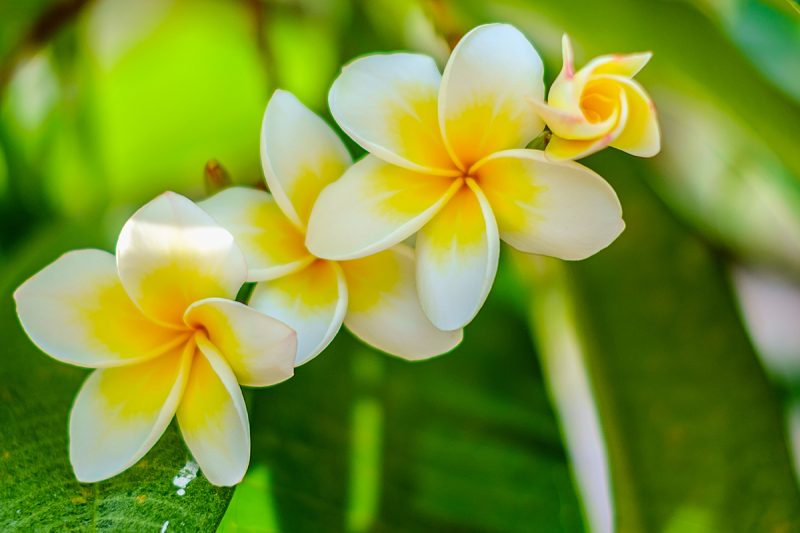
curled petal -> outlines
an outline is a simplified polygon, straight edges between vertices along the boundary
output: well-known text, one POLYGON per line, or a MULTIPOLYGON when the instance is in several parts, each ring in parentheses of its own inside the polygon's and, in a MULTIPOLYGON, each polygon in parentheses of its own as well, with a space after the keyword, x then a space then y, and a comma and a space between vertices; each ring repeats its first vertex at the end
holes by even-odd
POLYGON ((441 76, 432 58, 423 55, 404 53, 370 55, 357 59, 344 67, 332 86, 329 95, 329 106, 334 117, 343 130, 366 150, 387 162, 421 173, 444 175, 454 174, 454 167, 443 142, 437 119, 437 97, 441 76))
POLYGON ((304 242, 305 236, 281 210, 273 197, 264 191, 242 187, 233 187, 222 191, 198 204, 215 219, 218 223, 232 234, 247 260, 248 272, 248 281, 262 281, 286 275, 301 269, 311 263, 315 259, 307 250, 304 242))
POLYGON ((334 260, 344 260, 363 257, 395 245, 412 235, 429 220, 454 193, 459 186, 453 179, 420 174, 385 162, 372 155, 368 155, 345 172, 344 177, 324 189, 313 209, 306 238, 306 244, 311 253, 319 257, 334 260))
POLYGON ((473 319, 483 304, 494 281, 499 257, 499 242, 497 226, 489 205, 480 189, 471 178, 467 182, 439 213, 419 233, 416 241, 417 259, 417 280, 420 299, 423 308, 434 325, 443 330, 455 330, 463 327, 473 319))
POLYGON ((585 140, 594 141, 608 133, 619 123, 620 115, 620 107, 616 108, 607 118, 598 122, 589 122, 580 109, 576 112, 565 111, 551 106, 543 102, 533 101, 534 106, 541 117, 555 135, 572 140, 585 140))
POLYGON ((104 367, 119 366, 143 361, 160 355, 186 340, 187 335, 159 325, 150 320, 131 302, 118 277, 115 258, 112 254, 99 250, 77 250, 64 255, 25 282, 14 294, 20 321, 27 334, 40 349, 55 359, 75 365, 89 367, 104 367))
POLYGON ((307 108, 292 93, 276 89, 268 104, 263 119, 261 133, 261 159, 267 183, 279 206, 289 219, 300 228, 305 228, 312 207, 320 191, 328 184, 339 178, 352 161, 348 150, 336 134, 322 119, 307 108))
POLYGON ((529 102, 542 100, 544 96, 543 64, 536 50, 519 30, 507 24, 487 24, 474 29, 464 36, 455 48, 444 71, 439 97, 438 111, 440 126, 451 154, 462 169, 466 170, 484 156, 499 150, 524 147, 542 131, 544 125, 529 102))
POLYGON ((171 420, 182 397, 196 345, 192 341, 150 361, 124 367, 95 370, 85 381, 73 405, 69 421, 70 447, 70 460, 78 480, 82 482, 97 482, 113 476, 125 470, 144 456, 161 436, 171 420))
POLYGON ((617 119, 612 129, 593 139, 584 140, 560 137, 555 131, 545 150, 548 157, 554 161, 575 160, 587 156, 613 144, 621 135, 628 123, 629 117, 628 101, 625 91, 619 88, 617 100, 618 104, 614 114, 617 119))
POLYGON ((257 284, 250 301, 251 306, 262 313, 276 318, 297 332, 297 352, 295 360, 295 367, 305 363, 320 353, 333 339, 340 328, 347 309, 347 289, 343 275, 338 265, 329 261, 317 260, 306 268, 293 274, 274 280, 257 284))
POLYGON ((611 142, 611 146, 640 157, 651 157, 660 152, 660 132, 654 104, 641 86, 636 81, 614 76, 624 91, 628 108, 627 118, 624 127, 616 139, 611 142))
POLYGON ((117 265, 121 281, 131 299, 150 318, 172 327, 184 329, 182 318, 187 307, 196 301, 210 297, 233 298, 247 278, 247 264, 241 251, 234 241, 233 236, 198 206, 183 196, 169 192, 161 195, 137 211, 124 225, 117 242, 117 265))
POLYGON ((181 433, 189 449, 206 477, 212 484, 220 486, 231 486, 240 482, 246 472, 250 456, 250 434, 248 417, 244 400, 235 376, 215 347, 201 333, 195 337, 200 352, 195 355, 185 392, 177 410, 177 418, 181 433))
POLYGON ((598 175, 582 165, 572 162, 551 162, 538 150, 512 150, 495 154, 485 160, 477 171, 478 180, 495 214, 501 238, 523 252, 547 255, 569 260, 579 260, 590 256, 609 245, 624 229, 619 200, 611 187, 598 175))
POLYGON ((262 387, 275 384, 290 378, 293 374, 297 342, 295 332, 283 323, 239 302, 216 298, 198 301, 188 309, 184 318, 187 324, 195 328, 201 328, 205 331, 209 341, 214 345, 234 372, 239 383, 246 386, 262 387))
POLYGON ((625 55, 621 54, 607 55, 596 57, 577 72, 574 66, 574 57, 571 43, 566 33, 562 38, 563 67, 548 93, 548 103, 555 108, 575 114, 579 112, 580 99, 586 85, 592 78, 598 75, 608 74, 631 78, 645 66, 652 56, 651 52, 634 53, 625 55))
POLYGON ((347 281, 349 301, 345 323, 351 331, 365 342, 383 351, 410 360, 424 359, 450 351, 462 341, 463 330, 443 331, 436 328, 426 316, 420 304, 416 288, 414 250, 407 246, 399 245, 385 251, 360 259, 339 263, 347 281))

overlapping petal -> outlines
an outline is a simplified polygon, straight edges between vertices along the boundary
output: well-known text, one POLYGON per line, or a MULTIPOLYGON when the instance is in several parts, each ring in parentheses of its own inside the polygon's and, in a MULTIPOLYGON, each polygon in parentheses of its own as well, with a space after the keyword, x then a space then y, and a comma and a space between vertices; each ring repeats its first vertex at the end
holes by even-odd
POLYGON ((55 359, 78 366, 95 367, 110 367, 134 363, 155 357, 184 342, 188 335, 161 326, 151 321, 133 304, 120 283, 113 254, 100 250, 80 250, 67 253, 25 282, 14 294, 20 321, 27 334, 40 349, 55 359))
POLYGON ((195 338, 199 349, 195 355, 185 392, 177 410, 177 418, 181 433, 193 456, 210 482, 219 486, 231 486, 240 482, 246 472, 250 455, 250 434, 248 417, 242 393, 235 376, 215 346, 200 332, 195 338))
POLYGON ((160 437, 170 422, 182 397, 196 345, 190 342, 166 354, 146 362, 123 367, 97 370, 90 375, 83 385, 72 408, 69 425, 70 443, 70 459, 77 478, 84 483, 104 480, 125 470, 144 456, 160 437))
POLYGON ((183 328, 182 316, 189 305, 203 298, 214 297, 233 298, 247 278, 247 266, 242 252, 235 243, 232 235, 199 207, 186 198, 174 193, 164 193, 137 211, 124 226, 117 242, 117 265, 121 281, 131 299, 150 318, 172 327, 183 328))
POLYGON ((305 363, 320 353, 332 340, 340 328, 347 308, 347 289, 341 269, 336 263, 323 260, 317 260, 306 268, 293 274, 274 280, 257 284, 250 300, 250 305, 255 309, 265 314, 276 318, 297 332, 297 352, 295 360, 295 367, 305 363))
POLYGON ((454 166, 443 143, 437 116, 437 99, 441 76, 433 60, 428 56, 405 53, 371 55, 357 59, 344 67, 339 77, 334 81, 329 94, 329 106, 334 117, 343 130, 368 151, 386 161, 415 171, 430 174, 454 174, 454 166))
POLYGON ((609 146, 613 146, 622 135, 629 123, 629 106, 626 92, 621 88, 617 87, 617 93, 614 103, 614 109, 611 115, 614 121, 610 129, 594 138, 586 139, 575 139, 562 137, 557 134, 553 135, 545 150, 546 155, 553 161, 575 160, 589 155, 609 146))
POLYGON ((411 360, 420 360, 447 352, 459 344, 463 336, 462 330, 444 331, 437 329, 426 316, 420 304, 416 289, 414 252, 409 246, 399 245, 365 258, 340 263, 347 282, 349 301, 345 324, 357 336, 367 343, 383 351, 411 360))
POLYGON ((580 99, 588 82, 593 76, 608 74, 631 78, 637 74, 651 59, 653 53, 647 52, 628 54, 617 54, 600 56, 593 59, 577 72, 574 65, 574 53, 569 37, 565 34, 562 38, 562 48, 563 64, 561 72, 553 83, 548 94, 548 101, 553 107, 567 111, 580 112, 580 99))
POLYGON ((293 373, 297 342, 295 332, 285 324, 241 303, 224 299, 212 298, 197 302, 188 309, 185 316, 186 325, 205 331, 208 339, 221 354, 236 376, 239 384, 258 387, 272 385, 288 379, 293 373))
POLYGON ((232 187, 216 194, 210 198, 199 203, 218 223, 232 234, 247 260, 248 272, 248 281, 263 281, 289 274, 303 268, 315 260, 305 247, 305 236, 287 217, 270 194, 259 190, 242 187, 232 187))
POLYGON ((508 24, 487 24, 471 30, 455 47, 444 71, 439 95, 438 114, 441 128, 451 154, 465 172, 474 163, 491 153, 500 150, 524 147, 542 131, 544 125, 530 102, 543 100, 544 92, 542 61, 535 49, 520 31, 508 24))
POLYGON ((327 187, 320 195, 310 218, 306 242, 309 251, 318 257, 335 260, 344 260, 362 257, 390 247, 402 241, 420 229, 447 201, 459 186, 452 179, 425 175, 387 163, 372 155, 368 155, 345 172, 342 178, 327 187))
POLYGON ((318 116, 308 109, 293 95, 287 91, 277 90, 270 99, 264 115, 261 133, 261 159, 267 183, 279 206, 289 219, 301 229, 305 228, 312 207, 320 191, 328 184, 337 179, 352 162, 349 152, 334 131, 318 116))
POLYGON ((576 72, 574 65, 572 48, 568 38, 565 34, 562 41, 564 62, 562 70, 549 91, 547 103, 534 101, 534 105, 549 127, 554 135, 546 150, 547 155, 556 160, 575 159, 588 155, 610 145, 638 156, 651 157, 660 151, 660 134, 653 104, 641 86, 631 78, 643 68, 652 56, 649 52, 621 55, 608 55, 595 58, 576 72))
POLYGON ((660 151, 660 131, 657 120, 655 107, 652 101, 644 90, 636 81, 616 76, 609 75, 608 78, 615 80, 624 91, 626 102, 629 109, 627 115, 624 128, 610 146, 614 147, 636 156, 645 157, 652 157, 660 151))
POLYGON ((619 200, 610 185, 593 171, 577 163, 549 161, 542 152, 533 150, 512 150, 495 154, 485 160, 476 171, 478 181, 495 214, 501 238, 523 252, 547 255, 569 260, 579 260, 590 256, 609 245, 624 229, 619 200))
POLYGON ((417 257, 417 284, 422 307, 434 325, 443 330, 455 330, 464 326, 472 320, 483 304, 493 283, 497 268, 499 255, 499 240, 497 226, 489 204, 480 189, 472 179, 467 179, 466 183, 450 201, 418 234, 416 243, 417 257))

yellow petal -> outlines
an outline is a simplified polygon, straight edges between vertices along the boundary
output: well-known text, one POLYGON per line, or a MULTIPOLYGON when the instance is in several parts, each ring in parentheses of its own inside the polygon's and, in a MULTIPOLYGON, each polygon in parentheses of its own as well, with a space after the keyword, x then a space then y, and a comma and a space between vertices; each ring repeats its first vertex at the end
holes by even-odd
POLYGON ((366 343, 386 352, 411 360, 424 359, 450 351, 462 341, 463 330, 441 331, 432 324, 423 311, 416 291, 414 250, 405 245, 398 245, 390 249, 365 258, 339 263, 347 281, 349 300, 345 323, 352 332, 366 343))
POLYGON ((611 142, 611 146, 640 157, 651 157, 660 152, 660 132, 654 104, 641 86, 636 81, 618 77, 613 77, 625 91, 628 108, 627 119, 624 128, 616 139, 611 142))
POLYGON ((473 180, 467 179, 468 187, 462 187, 450 201, 418 234, 416 243, 418 291, 423 308, 435 326, 444 330, 455 330, 468 324, 478 312, 487 297, 497 270, 499 251, 498 230, 490 207, 483 194, 473 180))
POLYGON ((652 57, 652 51, 627 54, 616 54, 600 56, 591 61, 586 67, 590 69, 594 75, 608 74, 617 75, 629 78, 634 77, 649 61, 652 57))
POLYGON ((128 294, 141 310, 152 319, 173 327, 184 328, 182 317, 188 306, 198 300, 210 297, 233 298, 247 278, 247 266, 243 254, 235 243, 232 235, 216 223, 213 218, 185 197, 169 192, 161 195, 137 211, 124 225, 117 244, 117 262, 120 279, 128 294))
POLYGON ((542 131, 543 123, 531 105, 531 101, 541 101, 544 95, 543 66, 539 55, 527 39, 515 27, 505 24, 488 24, 472 29, 456 46, 445 68, 439 96, 439 120, 446 141, 453 156, 464 171, 483 157, 498 150, 524 147, 542 131))
MULTIPOLYGON (((570 116, 581 116, 581 98, 588 83, 599 75, 611 74, 629 78, 633 76, 641 70, 653 55, 649 52, 637 53, 626 55, 617 54, 601 56, 593 59, 578 71, 575 70, 571 43, 566 33, 562 39, 563 68, 552 85, 548 94, 548 103, 550 107, 557 109, 570 116)), ((558 134, 574 139, 584 139, 589 138, 578 134, 571 136, 562 131, 558 134)))
POLYGON ((477 171, 478 182, 492 207, 502 239, 523 252, 547 255, 570 260, 584 259, 609 245, 624 229, 620 204, 614 191, 600 176, 582 165, 572 162, 551 162, 538 150, 513 150, 495 154, 484 161, 477 171))
POLYGON ((307 250, 304 243, 305 237, 281 210, 272 196, 264 191, 242 187, 233 187, 222 191, 198 204, 216 220, 220 225, 231 233, 246 258, 248 267, 248 281, 262 281, 286 275, 301 269, 315 259, 307 250))
POLYGON ((600 136, 589 140, 577 140, 564 138, 554 133, 545 150, 547 157, 554 161, 576 160, 601 150, 612 144, 619 138, 626 127, 629 119, 629 108, 626 93, 621 87, 617 87, 619 91, 618 102, 618 109, 612 116, 617 119, 612 129, 600 136))
POLYGON ((332 86, 329 95, 329 106, 334 117, 343 130, 367 151, 388 162, 415 171, 430 174, 454 174, 454 166, 444 145, 437 118, 437 98, 441 77, 433 59, 423 55, 403 53, 371 55, 357 59, 344 67, 332 86))
POLYGON ((315 200, 319 193, 326 185, 339 178, 352 161, 349 152, 337 135, 322 119, 307 108, 293 95, 287 91, 277 90, 270 99, 264 115, 261 132, 261 159, 267 183, 279 206, 292 222, 304 229, 315 200))
POLYGON ((297 332, 297 351, 295 367, 305 363, 320 353, 332 340, 340 328, 347 308, 347 290, 344 277, 339 266, 335 263, 323 260, 318 260, 299 272, 274 280, 257 284, 249 302, 253 308, 286 324, 297 332))
POLYGON ((579 108, 575 111, 565 111, 551 106, 543 102, 533 101, 533 105, 541 117, 555 135, 567 139, 595 142, 611 131, 619 122, 620 108, 618 107, 606 119, 596 122, 590 122, 579 108))
POLYGON ((275 384, 285 380, 292 376, 296 351, 296 333, 283 323, 241 303, 223 299, 213 298, 196 302, 187 311, 185 318, 186 323, 194 328, 201 328, 205 331, 209 341, 216 347, 233 371, 241 385, 261 387, 275 384))
POLYGON ((27 334, 40 349, 55 359, 75 365, 89 367, 112 367, 139 362, 160 355, 186 340, 187 335, 161 326, 151 321, 133 304, 120 283, 114 255, 100 250, 78 250, 64 255, 25 282, 14 294, 20 321, 27 334))
POLYGON ((97 370, 90 375, 79 392, 72 409, 69 423, 70 445, 70 459, 77 478, 82 482, 94 482, 103 480, 122 472, 143 457, 160 437, 172 419, 184 390, 195 348, 194 342, 190 341, 166 354, 146 362, 124 367, 97 370))
POLYGON ((243 397, 235 376, 214 346, 200 333, 196 338, 199 351, 195 355, 185 392, 177 410, 177 418, 181 433, 189 449, 210 483, 220 486, 232 486, 241 481, 247 469, 250 455, 250 434, 248 417, 243 397))
POLYGON ((306 238, 306 244, 311 253, 319 257, 335 260, 347 260, 366 256, 397 244, 412 235, 434 215, 458 187, 458 183, 449 178, 424 175, 387 163, 372 155, 368 155, 347 170, 341 179, 327 187, 322 193, 313 209, 306 238))

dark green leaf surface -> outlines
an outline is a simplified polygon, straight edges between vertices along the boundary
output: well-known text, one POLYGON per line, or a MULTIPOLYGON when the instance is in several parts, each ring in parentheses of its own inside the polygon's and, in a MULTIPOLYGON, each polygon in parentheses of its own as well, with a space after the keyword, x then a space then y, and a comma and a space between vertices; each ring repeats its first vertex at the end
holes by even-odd
POLYGON ((199 474, 187 484, 181 496, 173 480, 191 459, 175 428, 171 427, 149 454, 128 471, 108 481, 97 484, 82 484, 77 482, 69 464, 67 446, 67 422, 70 406, 86 372, 51 360, 37 350, 26 337, 16 320, 11 293, 26 276, 42 267, 70 248, 96 244, 95 230, 56 230, 33 240, 12 263, 5 265, 0 285, 0 329, 3 341, 0 350, 0 506, 0 531, 159 531, 166 526, 166 531, 212 531, 221 519, 233 490, 213 487, 199 474))
POLYGON ((468 331, 464 345, 451 354, 425 363, 409 364, 366 348, 348 334, 342 333, 328 350, 312 362, 298 369, 295 377, 282 385, 256 392, 252 415, 254 465, 244 485, 237 491, 221 531, 395 531, 574 532, 583 530, 579 506, 570 478, 565 455, 523 320, 495 296, 468 331))
MULTIPOLYGON (((800 532, 800 498, 786 446, 779 399, 769 385, 739 319, 724 266, 707 245, 688 232, 664 208, 643 183, 642 164, 621 153, 605 153, 591 159, 590 164, 613 183, 625 208, 626 231, 612 246, 588 261, 566 265, 553 263, 539 275, 537 287, 543 293, 566 280, 578 318, 578 331, 607 441, 619 532, 800 532)), ((549 321, 564 318, 548 315, 544 297, 534 303, 535 320, 543 340, 549 321)), ((546 357, 559 357, 545 344, 546 357)))

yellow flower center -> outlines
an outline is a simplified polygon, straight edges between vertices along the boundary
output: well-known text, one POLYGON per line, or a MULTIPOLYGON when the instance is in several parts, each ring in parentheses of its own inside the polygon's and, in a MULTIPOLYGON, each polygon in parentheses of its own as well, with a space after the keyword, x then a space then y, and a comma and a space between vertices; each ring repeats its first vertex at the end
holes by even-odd
POLYGON ((614 83, 608 80, 594 80, 588 82, 581 97, 580 107, 586 119, 592 123, 598 123, 607 120, 619 108, 619 87, 614 83))

